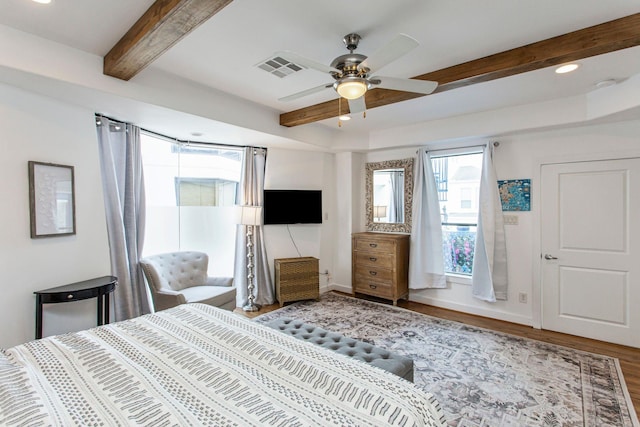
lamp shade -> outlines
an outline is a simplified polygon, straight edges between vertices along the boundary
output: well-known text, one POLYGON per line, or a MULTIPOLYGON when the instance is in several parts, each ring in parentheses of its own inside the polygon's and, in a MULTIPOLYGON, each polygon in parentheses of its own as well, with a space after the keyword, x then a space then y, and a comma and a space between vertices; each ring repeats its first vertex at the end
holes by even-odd
POLYGON ((374 210, 373 214, 374 218, 381 218, 386 217, 387 213, 387 206, 374 206, 374 210))
POLYGON ((335 83, 336 86, 335 89, 341 97, 345 98, 350 100, 359 98, 365 94, 368 89, 367 82, 363 78, 357 77, 344 77, 335 83))
POLYGON ((262 206, 239 206, 239 209, 237 223, 244 225, 250 225, 254 226, 262 224, 262 206))

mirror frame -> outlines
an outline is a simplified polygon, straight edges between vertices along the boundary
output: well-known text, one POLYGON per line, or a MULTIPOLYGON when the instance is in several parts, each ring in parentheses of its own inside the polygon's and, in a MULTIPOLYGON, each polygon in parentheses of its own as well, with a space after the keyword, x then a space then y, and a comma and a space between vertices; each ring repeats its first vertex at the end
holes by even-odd
POLYGON ((367 231, 411 233, 412 215, 413 181, 414 158, 407 159, 366 163, 365 168, 366 173, 365 180, 366 208, 366 225, 367 231), (376 170, 393 169, 396 168, 404 168, 404 219, 406 220, 402 223, 384 223, 374 222, 373 213, 373 172, 376 170))

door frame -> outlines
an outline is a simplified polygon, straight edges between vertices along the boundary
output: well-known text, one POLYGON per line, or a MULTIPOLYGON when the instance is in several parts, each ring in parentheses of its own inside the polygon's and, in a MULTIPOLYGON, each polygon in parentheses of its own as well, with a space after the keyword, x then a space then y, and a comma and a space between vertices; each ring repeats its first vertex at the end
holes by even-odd
POLYGON ((541 185, 542 167, 548 165, 566 163, 572 163, 596 161, 617 160, 636 158, 640 158, 640 150, 624 150, 614 153, 609 152, 589 153, 578 153, 563 155, 547 156, 534 159, 534 163, 532 180, 531 211, 534 218, 532 232, 533 236, 532 259, 532 297, 531 301, 532 307, 532 328, 541 329, 542 325, 542 272, 543 264, 541 259, 542 253, 541 245, 542 237, 542 228, 540 207, 542 198, 541 195, 541 185))

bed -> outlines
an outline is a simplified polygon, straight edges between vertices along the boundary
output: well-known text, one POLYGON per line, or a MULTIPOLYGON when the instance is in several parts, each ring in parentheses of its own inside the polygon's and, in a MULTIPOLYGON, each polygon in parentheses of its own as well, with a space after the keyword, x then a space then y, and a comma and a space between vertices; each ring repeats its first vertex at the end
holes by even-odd
POLYGON ((432 396, 393 374, 289 336, 233 313, 202 304, 187 304, 153 314, 84 331, 35 340, 0 352, 0 425, 107 425, 112 426, 143 425, 154 426, 249 425, 364 425, 439 426, 444 424, 443 412, 432 396))

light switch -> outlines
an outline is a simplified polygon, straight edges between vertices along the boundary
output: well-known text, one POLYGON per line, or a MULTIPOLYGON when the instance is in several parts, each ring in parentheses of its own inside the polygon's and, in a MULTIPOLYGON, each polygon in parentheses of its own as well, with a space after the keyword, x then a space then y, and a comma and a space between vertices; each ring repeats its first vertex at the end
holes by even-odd
POLYGON ((516 215, 505 215, 503 216, 504 220, 504 224, 507 225, 518 225, 518 216, 516 215))

